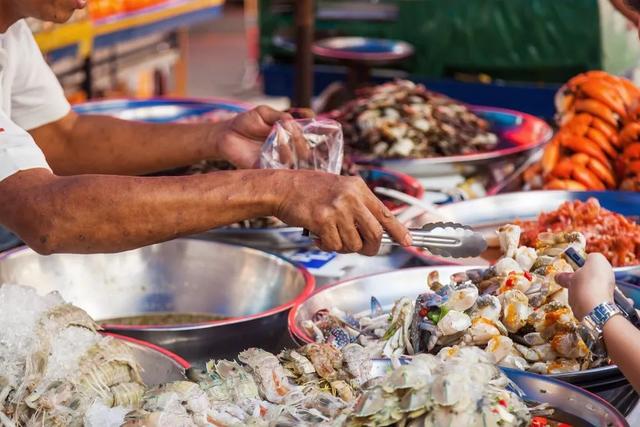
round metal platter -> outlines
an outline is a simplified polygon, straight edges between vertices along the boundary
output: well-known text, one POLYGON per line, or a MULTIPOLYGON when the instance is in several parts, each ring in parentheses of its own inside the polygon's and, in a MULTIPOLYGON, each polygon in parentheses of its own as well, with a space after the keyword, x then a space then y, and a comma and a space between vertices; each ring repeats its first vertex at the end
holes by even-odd
POLYGON ((129 346, 135 359, 140 365, 142 369, 141 374, 144 384, 148 386, 153 386, 175 381, 186 380, 185 371, 190 368, 190 364, 179 356, 165 349, 144 341, 121 335, 109 333, 104 333, 103 335, 110 336, 123 341, 129 346))
MULTIPOLYGON (((211 230, 197 238, 209 239, 248 246, 265 250, 284 250, 309 247, 313 245, 313 241, 302 234, 303 229, 295 227, 251 228, 238 228, 227 227, 211 230)), ((359 171, 363 179, 368 183, 370 187, 379 186, 396 189, 417 198, 421 198, 424 193, 424 188, 415 178, 401 173, 377 168, 364 168, 359 171)), ((396 205, 391 207, 394 213, 398 214, 408 206, 404 205, 396 205)))
MULTIPOLYGON (((501 226, 517 220, 533 220, 541 213, 555 210, 563 203, 567 201, 579 200, 584 201, 592 197, 597 199, 602 207, 626 216, 636 217, 640 216, 640 193, 630 192, 582 192, 560 191, 532 191, 526 192, 507 193, 493 196, 448 204, 439 207, 437 211, 452 221, 467 225, 488 236, 495 235, 495 231, 501 226)), ((461 259, 444 258, 432 255, 418 248, 407 248, 406 250, 427 263, 441 265, 489 265, 491 260, 496 260, 500 254, 497 249, 487 253, 484 257, 461 259)), ((410 225, 419 226, 424 224, 425 220, 418 219, 410 225)), ((615 271, 623 271, 637 267, 637 266, 618 267, 615 271)))
POLYGON ((143 100, 121 99, 98 101, 74 105, 73 109, 79 114, 107 115, 123 119, 156 123, 175 122, 201 116, 219 111, 233 113, 243 112, 250 108, 248 105, 227 100, 209 99, 204 100, 190 99, 153 98, 143 100))
POLYGON ((488 121, 491 126, 491 130, 499 137, 499 143, 494 150, 480 153, 464 155, 415 159, 355 159, 359 162, 373 164, 418 177, 424 177, 454 174, 472 174, 480 168, 491 165, 497 161, 509 162, 528 154, 540 148, 549 141, 553 134, 551 127, 543 120, 528 114, 512 110, 481 106, 469 106, 471 110, 488 121))
POLYGON ((313 45, 312 50, 315 55, 328 59, 377 64, 387 63, 401 60, 410 56, 414 53, 414 48, 407 42, 395 40, 358 37, 333 37, 316 41, 313 45))
MULTIPOLYGON (((438 271, 442 278, 447 278, 456 273, 474 268, 483 268, 478 266, 441 266, 437 267, 422 267, 405 269, 384 273, 371 275, 349 280, 318 290, 301 303, 294 306, 290 312, 288 322, 289 331, 293 339, 301 344, 313 342, 312 338, 306 333, 302 327, 303 322, 311 319, 318 310, 333 307, 337 308, 347 313, 355 313, 370 309, 370 296, 375 296, 381 304, 384 310, 391 310, 395 302, 403 297, 415 298, 426 290, 426 282, 429 272, 438 271)), ((617 366, 612 365, 577 372, 549 375, 545 376, 555 378, 588 388, 590 384, 607 380, 625 381, 617 366)), ((624 286, 621 290, 626 293, 634 291, 634 287, 624 286)), ((640 290, 637 296, 640 300, 640 290)))

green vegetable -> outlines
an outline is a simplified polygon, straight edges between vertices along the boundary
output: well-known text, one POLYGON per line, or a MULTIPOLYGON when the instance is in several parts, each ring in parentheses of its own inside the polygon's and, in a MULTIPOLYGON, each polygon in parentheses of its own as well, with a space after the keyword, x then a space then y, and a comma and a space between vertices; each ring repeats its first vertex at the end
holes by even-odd
POLYGON ((427 314, 427 316, 433 323, 437 325, 437 323, 451 310, 445 306, 429 310, 427 314))

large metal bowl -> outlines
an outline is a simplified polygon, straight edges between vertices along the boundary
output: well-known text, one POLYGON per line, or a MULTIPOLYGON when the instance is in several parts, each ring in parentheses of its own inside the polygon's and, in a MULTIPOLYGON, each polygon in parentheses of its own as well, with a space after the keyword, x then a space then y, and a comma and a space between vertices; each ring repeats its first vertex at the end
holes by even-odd
POLYGON ((140 365, 142 369, 141 376, 144 384, 150 387, 174 381, 185 380, 186 378, 185 371, 190 368, 190 364, 185 360, 179 356, 167 350, 153 344, 122 335, 109 333, 104 333, 107 335, 123 341, 128 345, 135 359, 140 365))
MULTIPOLYGON (((510 193, 453 203, 440 206, 437 211, 449 220, 470 226, 475 230, 487 235, 495 235, 495 231, 501 226, 519 220, 531 220, 537 218, 540 213, 556 210, 563 202, 578 200, 585 201, 592 197, 597 199, 602 207, 629 217, 638 217, 640 213, 640 193, 630 192, 583 192, 561 191, 531 191, 510 193)), ((456 259, 439 257, 417 248, 405 248, 412 254, 426 263, 436 265, 488 265, 499 257, 498 250, 488 251, 479 258, 456 259)), ((428 219, 418 218, 413 220, 411 226, 422 226, 428 219)), ((615 271, 623 271, 637 266, 617 267, 615 271)))
POLYGON ((275 351, 279 350, 286 327, 286 315, 289 308, 309 295, 314 290, 314 279, 307 271, 282 258, 256 250, 227 244, 189 239, 178 239, 171 241, 117 254, 75 255, 68 254, 41 256, 24 246, 0 255, 0 282, 14 283, 34 286, 41 294, 58 290, 64 299, 84 309, 96 320, 124 317, 153 312, 208 313, 231 317, 222 321, 173 326, 141 326, 105 325, 106 330, 123 334, 154 343, 178 354, 192 362, 202 362, 210 358, 231 357, 248 347, 256 346, 275 351))
MULTIPOLYGON (((375 296, 380 302, 385 310, 390 310, 394 303, 402 297, 415 297, 426 290, 426 279, 429 272, 438 271, 441 277, 448 277, 455 273, 469 269, 482 267, 441 266, 412 268, 371 275, 345 281, 336 284, 319 290, 291 310, 289 314, 289 330, 293 339, 301 344, 313 342, 312 338, 302 329, 302 322, 310 320, 317 311, 324 308, 333 307, 353 313, 369 309, 371 296, 375 296)), ((626 384, 626 380, 615 364, 579 372, 547 375, 594 391, 608 390, 626 384)), ((622 292, 630 293, 636 290, 631 286, 622 286, 622 292)), ((640 293, 636 292, 637 296, 640 300, 640 293)))

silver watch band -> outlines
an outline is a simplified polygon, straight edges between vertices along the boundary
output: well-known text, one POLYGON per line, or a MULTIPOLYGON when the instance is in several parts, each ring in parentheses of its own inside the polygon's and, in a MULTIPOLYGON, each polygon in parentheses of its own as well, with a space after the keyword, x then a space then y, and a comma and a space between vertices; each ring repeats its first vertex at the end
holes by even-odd
POLYGON ((604 326, 607 321, 614 316, 619 314, 624 315, 618 306, 613 303, 607 302, 600 304, 593 309, 583 320, 586 326, 597 331, 600 335, 604 326))

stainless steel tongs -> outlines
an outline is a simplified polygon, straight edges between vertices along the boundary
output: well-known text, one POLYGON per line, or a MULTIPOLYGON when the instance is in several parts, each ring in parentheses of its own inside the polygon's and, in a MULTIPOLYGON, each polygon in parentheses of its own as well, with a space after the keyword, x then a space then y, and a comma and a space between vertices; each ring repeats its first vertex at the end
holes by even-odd
MULTIPOLYGON (((460 224, 449 222, 437 222, 427 224, 420 229, 411 229, 409 230, 413 240, 412 246, 426 249, 433 254, 445 257, 463 258, 480 256, 487 248, 487 243, 482 235, 473 231, 470 227, 464 226, 460 224)), ((383 244, 390 244, 397 245, 385 232, 382 241, 383 244)))
MULTIPOLYGON (((479 233, 475 232, 470 228, 457 223, 447 222, 438 222, 428 224, 419 229, 409 229, 413 241, 412 246, 426 249, 433 254, 438 256, 459 258, 474 257, 478 256, 486 250, 487 244, 483 236, 479 233)), ((382 239, 382 244, 389 245, 400 245, 384 232, 382 239)))

